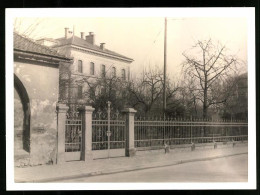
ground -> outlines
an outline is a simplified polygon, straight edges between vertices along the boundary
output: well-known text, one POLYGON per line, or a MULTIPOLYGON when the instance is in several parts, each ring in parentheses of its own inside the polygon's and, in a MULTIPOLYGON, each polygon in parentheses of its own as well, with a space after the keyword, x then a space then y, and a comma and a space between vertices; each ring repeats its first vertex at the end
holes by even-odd
POLYGON ((76 183, 85 182, 248 182, 248 154, 243 154, 239 155, 221 158, 205 161, 201 161, 193 162, 170 166, 140 170, 113 174, 86 177, 60 181, 61 182, 78 182, 76 183))

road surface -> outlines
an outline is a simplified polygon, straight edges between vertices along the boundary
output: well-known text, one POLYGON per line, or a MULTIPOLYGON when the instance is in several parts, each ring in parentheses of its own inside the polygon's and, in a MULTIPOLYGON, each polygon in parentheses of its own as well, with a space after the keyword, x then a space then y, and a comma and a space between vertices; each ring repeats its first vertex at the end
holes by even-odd
POLYGON ((193 162, 170 166, 133 171, 113 174, 92 176, 88 177, 72 179, 60 181, 61 182, 74 182, 78 183, 85 182, 247 182, 248 178, 248 157, 247 153, 242 155, 238 155, 206 161, 201 161, 193 162))

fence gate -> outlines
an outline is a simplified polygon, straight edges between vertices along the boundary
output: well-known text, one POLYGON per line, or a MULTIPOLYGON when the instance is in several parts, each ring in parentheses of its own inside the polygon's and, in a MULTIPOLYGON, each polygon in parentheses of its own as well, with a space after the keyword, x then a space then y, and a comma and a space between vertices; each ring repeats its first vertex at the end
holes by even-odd
POLYGON ((81 114, 78 112, 68 112, 67 114, 67 118, 65 126, 65 159, 66 161, 81 160, 82 142, 82 114, 81 114))
POLYGON ((104 112, 98 111, 93 114, 92 127, 92 149, 93 157, 94 159, 116 157, 125 156, 125 117, 122 115, 117 111, 111 111, 110 106, 110 102, 108 102, 108 106, 107 110, 103 111, 104 112))

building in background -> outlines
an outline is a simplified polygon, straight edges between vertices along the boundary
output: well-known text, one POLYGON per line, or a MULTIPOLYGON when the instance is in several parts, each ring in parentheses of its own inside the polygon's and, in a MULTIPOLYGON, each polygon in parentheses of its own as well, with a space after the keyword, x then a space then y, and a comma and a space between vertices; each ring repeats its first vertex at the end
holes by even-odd
MULTIPOLYGON (((59 38, 54 40, 52 39, 44 39, 38 40, 39 43, 51 46, 53 48, 67 57, 73 58, 73 64, 69 67, 64 68, 61 74, 62 74, 64 78, 68 78, 70 79, 65 79, 60 83, 61 89, 61 97, 60 98, 70 104, 76 104, 80 101, 86 103, 88 99, 84 94, 90 90, 90 83, 95 82, 98 78, 109 77, 115 77, 120 78, 121 81, 128 81, 130 73, 130 65, 134 60, 113 51, 107 49, 105 43, 100 43, 100 45, 96 45, 95 40, 95 35, 91 32, 87 35, 82 31, 80 37, 75 35, 66 27, 64 37, 59 38)), ((98 91, 93 92, 98 94, 98 91)))

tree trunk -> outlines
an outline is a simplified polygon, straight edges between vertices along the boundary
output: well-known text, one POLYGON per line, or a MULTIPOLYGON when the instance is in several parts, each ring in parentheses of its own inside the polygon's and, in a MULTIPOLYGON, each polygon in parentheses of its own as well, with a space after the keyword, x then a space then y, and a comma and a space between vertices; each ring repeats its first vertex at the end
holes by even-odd
MULTIPOLYGON (((205 79, 204 94, 203 109, 203 119, 206 119, 207 117, 208 106, 207 103, 207 88, 208 90, 207 85, 207 77, 205 74, 205 79)), ((203 126, 202 137, 204 137, 206 128, 207 127, 203 126)))
POLYGON ((203 118, 204 120, 207 116, 207 112, 208 108, 207 103, 207 90, 204 90, 204 95, 203 108, 203 118))
POLYGON ((207 98, 208 86, 207 79, 207 75, 204 70, 205 78, 204 90, 204 94, 203 109, 203 118, 204 120, 207 116, 207 111, 208 107, 207 102, 207 98))

